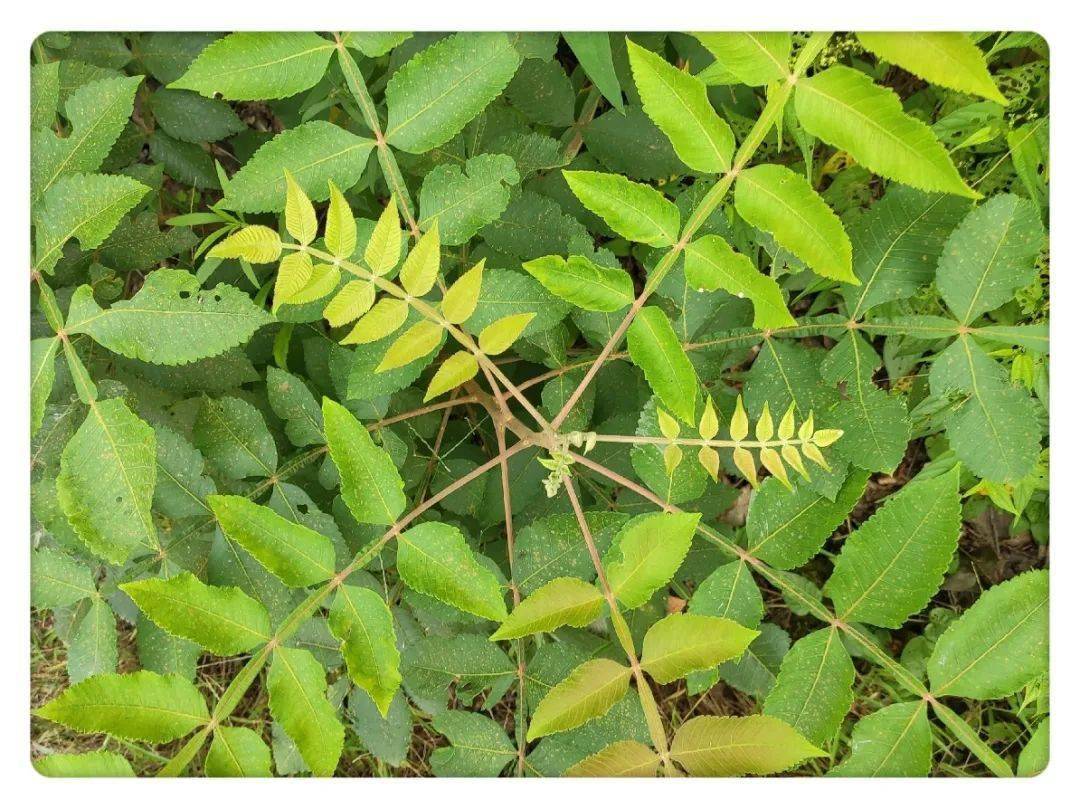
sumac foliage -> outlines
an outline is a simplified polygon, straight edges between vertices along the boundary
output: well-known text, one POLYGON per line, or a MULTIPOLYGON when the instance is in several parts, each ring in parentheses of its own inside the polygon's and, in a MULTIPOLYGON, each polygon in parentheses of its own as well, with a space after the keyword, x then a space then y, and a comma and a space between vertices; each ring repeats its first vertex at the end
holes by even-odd
POLYGON ((1039 36, 1020 33, 241 33, 46 33, 32 47, 32 597, 35 766, 48 775, 685 775, 1002 775, 1037 773, 1047 757, 1048 50, 1039 36))

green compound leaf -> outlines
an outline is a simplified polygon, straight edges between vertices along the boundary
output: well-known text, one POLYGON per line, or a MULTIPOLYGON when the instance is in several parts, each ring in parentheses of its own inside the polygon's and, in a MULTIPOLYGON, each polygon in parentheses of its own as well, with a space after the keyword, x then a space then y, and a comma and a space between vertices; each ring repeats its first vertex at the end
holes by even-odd
POLYGON ((855 677, 855 670, 839 632, 834 628, 824 628, 816 631, 798 640, 785 655, 775 684, 765 701, 762 713, 783 720, 814 744, 826 745, 836 734, 853 701, 852 687, 855 677))
POLYGON ((486 225, 498 219, 509 203, 511 188, 521 182, 513 157, 501 154, 482 154, 468 159, 463 167, 453 163, 439 164, 425 176, 419 194, 419 227, 426 231, 437 222, 443 244, 454 246, 464 244, 486 225))
POLYGON ((31 163, 31 207, 37 206, 61 178, 71 174, 95 172, 99 169, 131 116, 134 97, 143 76, 105 78, 85 84, 72 92, 65 103, 64 112, 70 126, 69 134, 62 138, 48 128, 37 129, 32 136, 31 163))
POLYGON ((270 748, 254 730, 244 727, 217 727, 214 733, 214 737, 204 763, 204 773, 210 777, 272 777, 270 748))
POLYGON ((539 258, 523 263, 522 267, 551 293, 585 310, 601 312, 614 312, 626 308, 634 301, 634 290, 632 278, 624 270, 598 266, 584 256, 571 256, 566 259, 554 255, 539 258))
POLYGON ((386 450, 376 446, 369 433, 345 407, 325 397, 323 403, 323 419, 330 456, 341 475, 342 497, 356 521, 363 523, 389 526, 405 509, 406 501, 403 491, 403 482, 386 450))
POLYGON ((800 124, 812 135, 851 154, 854 159, 871 171, 926 191, 939 191, 972 198, 980 197, 961 178, 948 153, 927 125, 905 113, 897 96, 890 90, 874 84, 872 79, 864 73, 842 65, 835 65, 807 79, 800 79, 795 90, 795 108, 800 124))
POLYGON ((504 621, 507 617, 503 595, 498 581, 493 573, 479 562, 459 529, 443 523, 431 522, 420 525, 401 534, 398 540, 397 565, 400 576, 409 587, 468 613, 499 622, 504 621))
POLYGON ((857 36, 862 45, 884 60, 895 64, 932 83, 958 91, 983 97, 1006 106, 1007 101, 995 84, 987 68, 985 55, 974 43, 968 34, 957 32, 860 32, 857 36))
POLYGON ((692 672, 710 668, 722 662, 740 657, 759 633, 729 619, 707 615, 676 613, 665 617, 651 626, 644 637, 641 662, 642 670, 659 683, 666 684, 681 678, 692 672))
POLYGON ((491 102, 507 85, 519 66, 521 58, 506 34, 493 33, 455 34, 439 41, 417 54, 393 74, 386 88, 388 118, 385 136, 388 143, 403 151, 418 154, 440 146, 459 132, 491 102))
POLYGON ((650 186, 633 182, 620 175, 589 171, 564 171, 563 175, 572 191, 584 206, 601 218, 617 233, 628 240, 660 247, 673 245, 678 238, 680 216, 678 208, 660 192, 650 186))
POLYGON ((719 289, 741 298, 749 299, 754 307, 753 327, 761 329, 773 329, 796 325, 788 309, 778 284, 774 279, 758 271, 748 257, 734 251, 725 239, 716 235, 706 235, 690 243, 686 248, 685 269, 687 283, 700 291, 712 291, 719 289))
POLYGON ((984 592, 975 603, 941 635, 926 666, 933 693, 940 696, 950 695, 981 699, 995 699, 1013 694, 1029 682, 1048 671, 1049 607, 1049 575, 1044 569, 1021 574, 984 592))
POLYGON ((730 169, 734 143, 734 135, 729 125, 716 113, 708 99, 705 85, 697 78, 671 65, 661 57, 628 39, 627 48, 634 79, 645 111, 670 140, 675 151, 683 162, 695 171, 721 173, 730 169))
POLYGON ((165 743, 184 736, 209 720, 205 700, 196 687, 177 675, 163 676, 147 670, 125 674, 99 674, 71 687, 36 711, 36 715, 84 733, 106 733, 123 738, 158 743, 165 743))
POLYGON ((997 308, 1012 299, 1015 290, 1033 283, 1038 273, 1035 261, 1045 241, 1045 234, 1039 210, 1034 202, 1009 194, 1001 194, 968 213, 946 242, 937 268, 936 283, 943 299, 960 322, 966 325, 982 314, 997 308))
POLYGON ((848 777, 924 777, 930 772, 932 749, 932 735, 925 701, 917 701, 889 705, 859 720, 852 730, 851 756, 829 772, 829 776, 848 777))
POLYGON ((385 718, 402 679, 399 668, 400 654, 397 648, 392 615, 383 598, 373 590, 344 584, 338 591, 329 612, 329 627, 334 636, 341 641, 342 654, 346 661, 351 679, 368 693, 378 708, 381 715, 385 718))
POLYGON ((323 201, 330 197, 329 181, 346 190, 356 184, 364 170, 369 155, 375 144, 371 139, 358 136, 340 127, 325 121, 311 121, 281 133, 260 148, 229 181, 223 206, 231 210, 248 213, 279 212, 286 208, 286 171, 290 172, 298 185, 312 201, 323 201))
POLYGON ((772 234, 780 244, 806 263, 813 271, 827 278, 854 284, 860 283, 852 272, 851 244, 839 218, 803 177, 782 166, 769 164, 756 166, 739 174, 735 189, 735 207, 740 216, 753 226, 772 234))
POLYGON ((550 689, 537 706, 528 729, 527 740, 532 741, 548 734, 571 730, 607 713, 628 690, 631 673, 629 668, 606 658, 587 661, 575 668, 566 678, 550 689))
POLYGON ((127 760, 118 754, 102 750, 84 753, 72 754, 52 754, 32 761, 35 769, 43 776, 62 778, 134 777, 135 773, 127 760))
POLYGON ((335 47, 333 42, 311 32, 237 32, 216 40, 204 49, 181 77, 169 84, 170 88, 192 90, 208 98, 218 94, 228 100, 252 100, 285 98, 312 87, 322 78, 335 47))
POLYGON ((655 591, 668 583, 686 556, 701 515, 694 513, 654 513, 633 518, 622 527, 604 560, 604 567, 608 581, 615 596, 625 608, 634 609, 645 604, 655 591))
POLYGON ((63 177, 50 187, 34 216, 35 226, 34 270, 43 273, 51 272, 61 257, 64 246, 72 239, 78 240, 81 251, 91 250, 101 245, 121 220, 149 191, 147 186, 129 177, 100 175, 72 174, 63 177))
POLYGON ((708 33, 695 33, 696 37, 716 59, 719 66, 734 77, 738 83, 756 86, 786 79, 790 71, 791 35, 784 32, 712 32, 708 33))
POLYGON ((781 720, 764 716, 731 717, 701 716, 686 721, 676 732, 671 747, 671 755, 690 775, 700 777, 724 777, 748 775, 767 775, 786 771, 809 758, 828 755, 810 743, 795 730, 781 720))
POLYGON ((562 626, 584 627, 600 616, 605 599, 595 585, 572 577, 558 577, 539 587, 520 603, 492 636, 490 640, 505 640, 521 637, 540 632, 551 632, 562 626))
POLYGON ((699 385, 696 373, 665 313, 657 306, 645 306, 637 315, 627 331, 627 343, 631 359, 644 373, 652 389, 669 410, 688 424, 694 424, 697 404, 699 397, 699 385))
POLYGON ((497 777, 504 767, 517 756, 517 751, 501 725, 487 716, 463 711, 447 711, 435 717, 432 723, 434 730, 450 740, 450 747, 440 747, 433 751, 429 760, 432 771, 437 777, 497 777))
POLYGON ((150 510, 156 478, 155 431, 134 414, 120 398, 93 403, 85 420, 63 450, 56 485, 59 504, 78 537, 92 553, 115 564, 121 564, 137 551, 149 552, 157 549, 157 533, 152 521, 150 510))
POLYGON ((933 479, 913 482, 904 487, 847 538, 825 590, 836 605, 838 614, 845 621, 860 621, 883 627, 898 628, 915 612, 923 608, 940 586, 957 545, 960 529, 959 469, 954 469, 933 479))
POLYGON ((327 580, 335 574, 335 552, 330 539, 304 526, 285 519, 269 508, 255 504, 246 497, 230 495, 212 495, 207 501, 225 534, 241 546, 269 571, 290 587, 305 587, 327 580))
POLYGON ((128 594, 144 614, 160 627, 170 633, 195 642, 215 654, 225 656, 247 651, 270 639, 271 631, 270 619, 265 607, 237 588, 206 585, 188 571, 168 579, 145 579, 121 585, 121 589, 128 594))
POLYGON ((72 334, 86 333, 109 350, 127 357, 163 365, 179 365, 220 354, 247 341, 256 330, 273 320, 244 293, 232 286, 220 284, 211 289, 203 289, 195 276, 183 270, 160 269, 149 274, 139 292, 128 300, 118 301, 104 311, 94 302, 92 287, 84 285, 75 292, 67 329, 72 334))
POLYGON ((274 652, 267 678, 270 712, 295 744, 304 761, 316 776, 332 776, 341 755, 344 743, 344 728, 326 695, 326 673, 322 666, 311 653, 303 649, 277 647, 274 652))

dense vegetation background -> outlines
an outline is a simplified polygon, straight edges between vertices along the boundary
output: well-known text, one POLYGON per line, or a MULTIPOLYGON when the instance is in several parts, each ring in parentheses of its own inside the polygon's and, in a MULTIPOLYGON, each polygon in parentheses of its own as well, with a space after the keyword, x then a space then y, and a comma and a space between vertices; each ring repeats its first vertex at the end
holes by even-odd
POLYGON ((976 775, 1038 772, 1047 759, 1048 285, 1048 51, 1038 35, 387 34, 46 33, 32 47, 32 756, 47 774, 421 775, 700 774, 976 775))

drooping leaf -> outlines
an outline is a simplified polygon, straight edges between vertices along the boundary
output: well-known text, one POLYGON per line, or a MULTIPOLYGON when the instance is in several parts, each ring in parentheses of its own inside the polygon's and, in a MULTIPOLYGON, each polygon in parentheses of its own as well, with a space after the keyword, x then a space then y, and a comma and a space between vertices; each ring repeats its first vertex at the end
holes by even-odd
POLYGON ((86 597, 94 597, 97 593, 91 569, 73 557, 57 549, 42 547, 33 551, 31 559, 31 604, 38 609, 53 609, 73 604, 86 597))
POLYGON ((584 256, 574 256, 564 259, 560 256, 546 256, 523 263, 522 267, 542 284, 551 293, 573 304, 589 311, 614 312, 629 306, 634 300, 633 281, 624 270, 598 266, 584 256))
POLYGON ((932 737, 925 701, 917 701, 889 705, 859 720, 852 731, 851 756, 829 772, 829 776, 854 777, 926 777, 931 767, 932 737))
POLYGON ((627 331, 627 342, 631 359, 643 371, 650 386, 667 408, 688 424, 694 424, 696 408, 699 397, 697 376, 665 313, 657 306, 645 306, 637 315, 627 331))
POLYGON ((711 32, 694 34, 717 60, 717 64, 741 83, 751 85, 763 85, 786 79, 790 71, 789 62, 791 47, 791 35, 785 32, 711 32))
POLYGON ((217 727, 204 764, 204 771, 208 777, 271 777, 271 752, 258 733, 248 727, 217 727))
POLYGON ((614 743, 587 757, 568 769, 564 774, 570 777, 650 777, 655 775, 660 764, 660 759, 657 753, 642 743, 628 740, 614 743))
POLYGON ((690 243, 686 249, 685 268, 687 283, 700 290, 710 291, 721 289, 740 298, 748 298, 754 306, 754 327, 764 329, 770 329, 796 325, 795 321, 788 310, 779 287, 774 279, 758 271, 748 257, 733 250, 726 240, 717 235, 706 235, 690 243))
POLYGON ((435 731, 447 737, 451 744, 447 747, 440 747, 432 752, 430 760, 432 771, 437 777, 496 777, 510 761, 517 757, 517 751, 500 724, 484 715, 462 711, 446 711, 435 718, 432 724, 435 731))
POLYGON ((213 653, 225 656, 247 651, 271 638, 271 627, 268 613, 262 605, 237 588, 216 587, 202 583, 187 571, 168 579, 149 578, 123 584, 121 588, 151 620, 166 631, 197 643, 213 653))
POLYGON ((835 736, 853 701, 852 686, 855 676, 855 671, 838 629, 827 628, 818 630, 798 640, 785 656, 774 686, 765 701, 762 713, 783 720, 814 744, 825 745, 835 736))
POLYGON ((899 98, 890 90, 877 85, 864 73, 842 65, 834 65, 808 79, 800 79, 795 90, 795 108, 800 124, 812 135, 851 154, 853 158, 868 169, 902 183, 927 191, 938 191, 974 198, 980 196, 962 180, 947 152, 927 125, 903 112, 899 98))
POLYGON ((401 477, 385 450, 376 446, 368 432, 346 408, 330 399, 323 398, 323 417, 330 456, 341 475, 342 497, 357 521, 375 525, 391 525, 404 509, 406 504, 401 477))
POLYGON ((501 622, 507 618, 504 600, 499 583, 492 572, 480 563, 458 529, 445 523, 429 522, 408 530, 399 536, 397 558, 398 571, 403 581, 411 588, 471 614, 501 622))
POLYGON ((79 622, 69 640, 68 645, 67 668, 69 683, 74 684, 80 682, 94 675, 115 672, 118 662, 118 654, 116 616, 108 603, 99 598, 92 598, 89 603, 86 613, 79 622))
POLYGON ((987 68, 985 56, 967 34, 958 32, 939 32, 922 31, 901 33, 885 32, 860 32, 857 37, 863 45, 884 60, 895 64, 928 81, 955 90, 980 96, 1004 105, 1008 103, 995 84, 987 68))
POLYGON ((326 675, 322 666, 308 650, 282 647, 275 648, 267 677, 270 712, 296 745, 309 768, 316 776, 328 776, 333 774, 341 755, 344 742, 344 729, 326 695, 326 675))
POLYGON ((383 717, 387 715, 392 700, 401 682, 399 667, 400 655, 397 648, 392 616, 383 598, 373 590, 344 584, 338 591, 329 613, 329 627, 342 644, 342 652, 347 664, 351 679, 371 696, 383 717))
POLYGON ((588 171, 564 171, 563 175, 572 191, 585 207, 603 219, 614 231, 628 240, 647 244, 656 247, 670 246, 677 241, 680 222, 680 215, 677 207, 651 186, 633 182, 620 175, 588 171))
POLYGON ((959 469, 954 469, 935 478, 908 484, 847 538, 825 590, 836 605, 838 614, 845 620, 861 621, 884 627, 897 628, 913 613, 923 608, 940 586, 957 545, 960 529, 959 469))
POLYGON ((47 777, 65 778, 134 777, 135 775, 130 763, 119 754, 103 750, 91 751, 92 752, 67 754, 55 753, 34 760, 33 765, 37 772, 47 777))
POLYGON ((614 64, 610 36, 607 32, 593 31, 563 32, 562 36, 573 52, 582 68, 591 81, 616 110, 623 114, 624 107, 620 83, 614 64))

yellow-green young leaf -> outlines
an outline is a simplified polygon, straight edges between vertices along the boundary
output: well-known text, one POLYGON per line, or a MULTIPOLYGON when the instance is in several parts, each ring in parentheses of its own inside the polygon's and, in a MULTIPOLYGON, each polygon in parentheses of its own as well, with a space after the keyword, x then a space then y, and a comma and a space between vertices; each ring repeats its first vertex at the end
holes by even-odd
POLYGON ((882 59, 897 65, 927 81, 951 89, 980 96, 1003 105, 1008 103, 994 82, 987 68, 985 55, 966 33, 958 32, 926 32, 859 32, 857 36, 861 44, 882 59))
POLYGON ((935 478, 915 481, 906 485, 847 538, 824 590, 843 619, 864 622, 883 627, 898 628, 914 613, 922 609, 939 589, 957 546, 961 525, 961 505, 958 491, 959 471, 958 467, 935 478))
POLYGON ((715 111, 708 99, 705 85, 696 77, 674 67, 660 56, 627 39, 627 48, 633 76, 645 112, 668 138, 680 159, 693 170, 718 174, 729 169, 734 148, 734 136, 730 127, 715 111))
POLYGON ((636 316, 627 331, 627 343, 631 359, 643 372, 651 388, 669 410, 688 424, 694 424, 699 385, 696 373, 664 311, 656 306, 646 306, 636 316))
POLYGON ((665 684, 686 676, 691 672, 710 668, 722 662, 740 657, 759 632, 744 627, 732 620, 707 615, 677 613, 666 616, 650 627, 643 640, 641 668, 659 683, 665 684))
POLYGON ((653 187, 634 182, 620 175, 589 171, 564 171, 563 175, 574 194, 587 208, 600 217, 619 235, 631 241, 644 243, 656 247, 669 246, 677 242, 681 216, 677 207, 653 187))
MULTIPOLYGON (((135 774, 129 762, 119 754, 103 750, 96 750, 91 752, 75 754, 52 754, 32 761, 35 770, 46 777, 53 778, 67 778, 134 777, 135 774)), ((58 62, 49 63, 58 66, 58 62)))
POLYGON ((633 281, 625 270, 598 266, 583 256, 570 256, 567 260, 554 254, 523 263, 522 267, 535 278, 551 293, 573 304, 589 311, 612 312, 624 309, 634 301, 633 281))
POLYGON ((851 736, 851 756, 828 772, 830 777, 924 777, 929 774, 932 757, 932 731, 927 716, 927 703, 922 700, 892 704, 862 718, 855 724, 851 736))
POLYGON ((253 225, 242 228, 215 245, 207 254, 209 258, 242 259, 251 263, 271 263, 277 261, 281 255, 282 245, 278 232, 262 225, 253 225))
POLYGON ((711 291, 719 289, 741 298, 748 298, 754 306, 754 328, 773 329, 796 325, 795 321, 788 310, 778 284, 773 278, 758 271, 748 257, 735 251, 722 237, 715 235, 706 235, 692 242, 686 247, 685 268, 687 283, 700 290, 711 291))
POLYGON ((296 745, 304 761, 316 776, 329 776, 333 774, 342 752, 344 741, 344 729, 326 695, 326 674, 323 667, 308 650, 280 646, 275 649, 267 677, 270 713, 296 745))
POLYGON ((122 738, 158 743, 164 743, 180 738, 209 720, 205 700, 195 686, 179 675, 164 676, 147 670, 123 674, 98 674, 70 687, 35 712, 38 716, 84 733, 105 733, 122 738))
POLYGON ((269 748, 258 733, 247 727, 220 727, 215 728, 213 741, 208 751, 204 765, 204 773, 210 777, 271 777, 272 756, 269 748))
POLYGON ((345 284, 324 308, 323 315, 333 327, 343 326, 357 319, 370 309, 375 299, 375 291, 372 283, 364 280, 353 280, 345 284))
POLYGON ((269 640, 271 633, 270 618, 265 607, 238 588, 206 585, 189 572, 185 571, 169 579, 145 579, 121 585, 121 589, 130 597, 147 617, 167 632, 197 643, 212 653, 223 656, 241 653, 269 640))
POLYGON ((784 657, 776 681, 765 702, 763 713, 785 721, 813 743, 823 745, 832 740, 852 705, 855 670, 839 632, 836 628, 828 627, 814 632, 798 640, 784 657))
POLYGON ((393 333, 404 323, 408 316, 409 306, 404 300, 393 297, 383 297, 362 317, 346 337, 341 340, 342 344, 359 344, 374 342, 393 333))
POLYGON ((842 65, 835 65, 809 78, 799 80, 795 93, 795 108, 800 124, 812 135, 847 152, 864 167, 887 178, 928 191, 939 191, 974 198, 981 196, 965 184, 945 148, 937 139, 930 127, 904 112, 899 97, 889 89, 877 85, 864 73, 842 65))
POLYGON ((345 407, 325 397, 323 403, 324 428, 330 455, 341 476, 341 496, 356 520, 360 523, 378 525, 391 525, 405 508, 404 484, 388 453, 375 445, 369 433, 345 407))
POLYGON ((662 436, 669 439, 674 439, 678 437, 681 430, 678 421, 661 408, 657 407, 657 417, 658 423, 662 436))
POLYGON ((335 574, 335 552, 331 540, 311 529, 285 519, 270 508, 256 504, 246 497, 231 495, 212 495, 206 499, 225 535, 240 545, 268 570, 290 587, 306 587, 327 580, 335 574))
POLYGON ((306 253, 297 251, 285 255, 280 264, 275 282, 274 293, 274 307, 275 312, 283 303, 290 303, 292 297, 303 290, 311 280, 314 267, 310 256, 306 253))
POLYGON ((371 696, 383 717, 387 715, 392 700, 401 682, 401 675, 399 670, 400 654, 397 648, 392 616, 383 598, 373 590, 343 584, 338 591, 329 613, 329 629, 342 643, 342 654, 346 661, 351 679, 371 696))
POLYGON ((334 291, 339 283, 341 275, 340 270, 335 266, 328 264, 316 264, 313 268, 311 278, 304 288, 292 295, 286 303, 293 305, 300 305, 320 300, 334 291))
POLYGON ((746 717, 702 716, 691 719, 679 727, 675 734, 671 748, 671 757, 693 777, 726 777, 748 775, 767 775, 786 771, 809 758, 828 755, 810 743, 787 724, 775 718, 755 715, 746 717))
POLYGON ((317 234, 317 221, 315 211, 311 201, 297 183, 289 171, 285 169, 286 189, 285 220, 287 230, 301 245, 307 245, 311 243, 317 234))
POLYGON ((654 777, 661 760, 656 752, 640 742, 627 740, 614 743, 587 757, 565 771, 564 775, 570 777, 654 777))
POLYGON ((156 436, 154 430, 131 411, 121 398, 95 402, 82 425, 64 448, 60 461, 60 472, 56 480, 57 499, 63 513, 79 538, 92 553, 115 564, 123 564, 135 550, 152 551, 157 550, 157 534, 150 512, 156 480, 156 436))
POLYGON ((756 86, 786 79, 790 73, 789 61, 791 49, 791 35, 785 32, 712 32, 693 34, 712 53, 721 67, 737 79, 738 83, 756 86))
POLYGON ((550 632, 564 625, 583 627, 590 623, 600 615, 604 601, 603 596, 595 585, 573 577, 561 577, 552 580, 538 588, 518 605, 508 618, 489 639, 502 640, 522 637, 539 632, 550 632))
POLYGON ((426 402, 433 398, 461 385, 475 377, 478 372, 479 368, 476 358, 472 353, 465 351, 458 351, 445 360, 432 378, 425 393, 424 400, 426 402))
POLYGON ((576 728, 592 719, 605 715, 610 709, 626 692, 629 686, 631 669, 607 658, 598 658, 579 665, 562 681, 550 689, 537 706, 528 728, 527 740, 532 741, 546 735, 576 728))
POLYGON ((994 699, 1012 694, 1048 670, 1049 616, 1049 575, 1045 569, 1023 573, 984 592, 972 606, 941 635, 927 664, 927 671, 933 692, 940 696, 948 695, 982 699, 994 699))
POLYGON ((443 328, 437 323, 427 320, 420 320, 400 335, 391 345, 375 370, 379 373, 401 367, 418 358, 426 355, 438 346, 442 338, 443 328))
POLYGON ((379 276, 385 275, 396 266, 401 250, 402 236, 396 202, 391 200, 378 220, 365 248, 364 259, 370 271, 379 276))
POLYGON ((857 285, 859 281, 852 271, 852 250, 850 241, 839 218, 803 177, 780 165, 763 164, 741 172, 736 183, 735 206, 740 216, 754 227, 771 233, 780 245, 802 260, 815 272, 825 277, 857 285))
POLYGON ((484 268, 485 260, 481 259, 478 263, 459 277, 445 293, 441 306, 443 314, 450 323, 457 324, 462 323, 470 317, 475 309, 479 296, 484 268))
POLYGON ((434 285, 439 271, 440 251, 440 239, 438 225, 436 221, 431 228, 423 235, 405 260, 400 275, 401 284, 408 294, 419 297, 427 294, 434 285))
POLYGON ((604 560, 604 566, 608 581, 616 597, 628 610, 643 606, 656 590, 668 583, 686 556, 701 514, 684 513, 655 513, 632 518, 621 528, 604 560))
POLYGON ((479 346, 482 352, 488 355, 497 355, 507 350, 534 318, 536 313, 521 313, 503 317, 486 326, 479 334, 479 346))
POLYGON ((327 248, 331 254, 338 258, 349 258, 355 250, 356 244, 356 223, 351 209, 343 194, 331 180, 329 184, 330 200, 327 212, 324 238, 327 248))
POLYGON ((501 623, 507 616, 503 595, 498 580, 490 570, 479 562, 460 530, 444 523, 428 522, 413 528, 399 536, 397 554, 398 573, 407 586, 466 612, 501 623))

